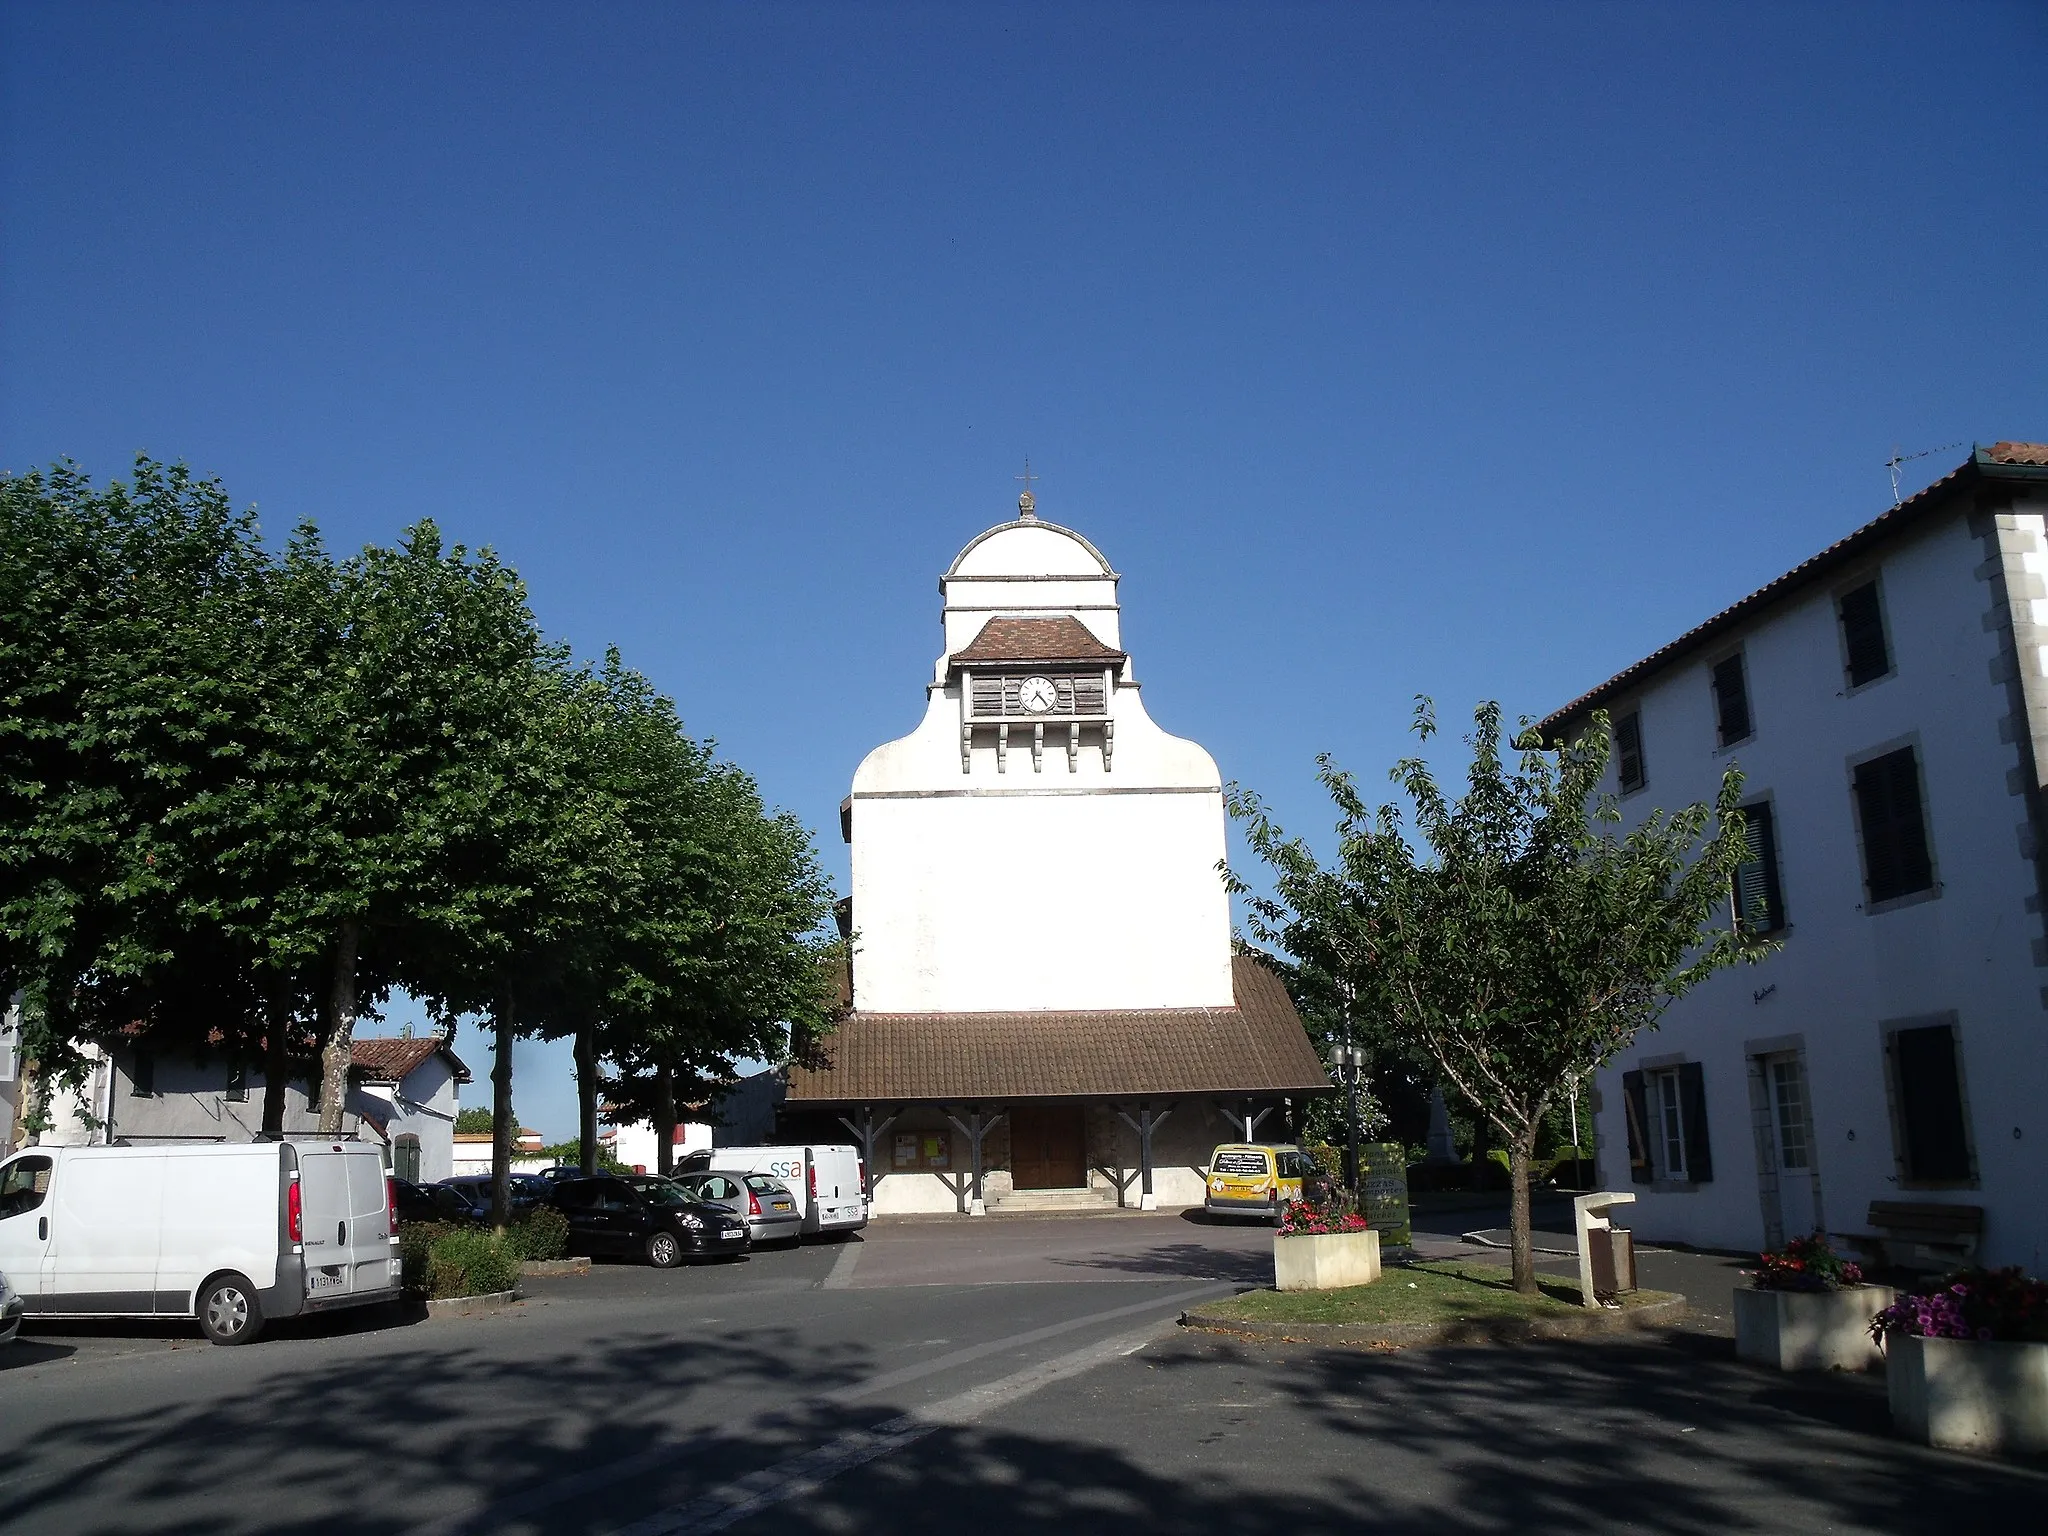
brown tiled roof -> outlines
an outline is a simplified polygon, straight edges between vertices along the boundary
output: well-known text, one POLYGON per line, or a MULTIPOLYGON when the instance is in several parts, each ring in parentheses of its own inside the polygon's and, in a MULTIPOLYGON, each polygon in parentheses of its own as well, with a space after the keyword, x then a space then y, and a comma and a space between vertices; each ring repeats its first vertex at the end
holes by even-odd
POLYGON ((1823 578, 1863 555, 1871 546, 1897 534, 1924 517, 1949 508, 1962 493, 1991 485, 2042 479, 2035 468, 2048 466, 2048 445, 1998 441, 1988 448, 1978 446, 1971 457, 1955 470, 1776 579, 1542 719, 1537 728, 1547 739, 1558 739, 1591 712, 1727 632, 1770 603, 1823 578))
POLYGON ((466 1083, 472 1080, 468 1069, 438 1037, 427 1036, 411 1038, 356 1038, 351 1041, 351 1067, 369 1080, 379 1082, 400 1082, 438 1051, 446 1055, 454 1070, 457 1081, 466 1083))
POLYGON ((1012 662, 1086 662, 1098 664, 1122 662, 1126 653, 1106 646, 1077 619, 1064 615, 1053 617, 992 617, 967 647, 951 656, 955 666, 1012 662))
POLYGON ((818 1063, 790 1067, 788 1100, 811 1103, 1161 1097, 1174 1095, 1305 1093, 1329 1088, 1327 1075, 1278 976, 1255 959, 1239 955, 1232 960, 1236 1007, 1072 1012, 1046 1011, 915 1014, 849 1013, 821 1044, 818 1063))

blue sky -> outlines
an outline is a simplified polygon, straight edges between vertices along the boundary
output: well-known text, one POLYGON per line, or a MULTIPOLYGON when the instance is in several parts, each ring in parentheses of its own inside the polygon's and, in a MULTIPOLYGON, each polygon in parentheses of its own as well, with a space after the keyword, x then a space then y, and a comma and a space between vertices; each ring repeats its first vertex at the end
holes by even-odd
MULTIPOLYGON (((1313 836, 1331 821, 1310 777, 1320 750, 1374 779, 1400 754, 1412 695, 1540 715, 1883 509, 1893 450, 2048 434, 2046 10, 2037 5, 208 5, 179 5, 0 5, 0 466, 20 470, 66 454, 107 478, 142 450, 217 475, 278 534, 310 515, 338 546, 388 539, 422 516, 516 564, 549 631, 592 655, 615 642, 779 802, 806 817, 843 882, 835 809, 863 752, 913 725, 938 639, 935 576, 970 536, 1009 513, 1028 452, 1044 515, 1087 533, 1124 574, 1125 632, 1152 711, 1313 836)), ((566 1056, 536 1046, 519 1057, 522 1117, 556 1136, 574 1126, 566 1056)), ((1956 449, 1907 465, 1909 489, 1953 466, 1956 449)))

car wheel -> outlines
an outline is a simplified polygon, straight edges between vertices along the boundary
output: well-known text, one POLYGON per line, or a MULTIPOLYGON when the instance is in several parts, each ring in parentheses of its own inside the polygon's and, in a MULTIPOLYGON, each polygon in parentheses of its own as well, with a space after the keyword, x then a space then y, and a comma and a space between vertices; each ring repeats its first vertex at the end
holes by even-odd
POLYGON ((257 1294, 251 1282, 239 1274, 230 1273, 213 1279, 200 1293, 197 1310, 201 1330, 211 1342, 218 1345, 238 1345, 252 1342, 262 1331, 264 1320, 257 1294))
POLYGON ((646 1253, 648 1261, 653 1267, 665 1269, 676 1267, 681 1261, 683 1254, 681 1242, 672 1234, 667 1232, 657 1232, 650 1235, 646 1244, 646 1253))

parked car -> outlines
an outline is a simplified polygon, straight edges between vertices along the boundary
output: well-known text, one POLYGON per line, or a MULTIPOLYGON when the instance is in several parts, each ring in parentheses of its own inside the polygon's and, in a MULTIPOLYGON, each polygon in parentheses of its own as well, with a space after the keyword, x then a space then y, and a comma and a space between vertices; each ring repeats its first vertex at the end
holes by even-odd
MULTIPOLYGON (((509 1174, 509 1194, 510 1214, 515 1217, 549 1201, 551 1188, 550 1182, 536 1175, 522 1172, 509 1174)), ((459 1192, 475 1209, 477 1219, 489 1219, 492 1195, 492 1177, 486 1175, 461 1175, 440 1181, 438 1187, 459 1192)))
POLYGON ((680 1174, 673 1182, 694 1198, 725 1208, 745 1221, 752 1244, 800 1241, 804 1217, 796 1198, 784 1184, 764 1174, 717 1169, 680 1174))
POLYGON ((5 1274, 0 1272, 0 1344, 11 1342, 18 1334, 24 1309, 23 1298, 12 1289, 5 1274))
POLYGON ((852 1233, 867 1225, 865 1167, 855 1147, 843 1144, 810 1144, 785 1146, 725 1147, 689 1153, 677 1163, 678 1175, 710 1171, 714 1162, 721 1171, 760 1173, 783 1184, 794 1197, 803 1216, 803 1233, 852 1233))
POLYGON ((129 1147, 31 1147, 0 1163, 0 1271, 41 1281, 23 1309, 33 1317, 191 1317, 216 1344, 250 1343, 270 1319, 395 1300, 400 1296, 400 1264, 392 1210, 393 1193, 377 1146, 322 1138, 304 1141, 129 1147))
POLYGON ((1317 1202, 1328 1197, 1329 1181, 1312 1159, 1293 1144, 1224 1144, 1214 1148, 1205 1178, 1204 1213, 1210 1216, 1243 1216, 1278 1224, 1285 1204, 1309 1199, 1317 1202))
POLYGON ((730 1257, 744 1255, 751 1245, 745 1222, 720 1207, 698 1200, 670 1181, 646 1176, 629 1184, 624 1177, 599 1176, 558 1181, 552 1192, 553 1203, 569 1222, 569 1251, 586 1254, 639 1257, 658 1268, 673 1268, 687 1256, 730 1257))
POLYGON ((402 1178, 394 1178, 395 1208, 401 1222, 477 1222, 488 1216, 488 1206, 479 1208, 464 1191, 444 1185, 423 1186, 402 1178))

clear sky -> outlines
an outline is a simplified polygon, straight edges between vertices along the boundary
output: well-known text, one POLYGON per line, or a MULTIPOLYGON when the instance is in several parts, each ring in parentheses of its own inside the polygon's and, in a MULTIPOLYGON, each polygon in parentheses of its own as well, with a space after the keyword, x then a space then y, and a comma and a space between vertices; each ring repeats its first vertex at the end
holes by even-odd
MULTIPOLYGON (((968 537, 1010 514, 1028 452, 1043 515, 1086 533, 1124 574, 1125 634, 1155 719, 1201 742, 1302 832, 1327 833, 1312 762, 1325 749, 1373 781, 1401 752, 1413 694, 1460 716, 1482 697, 1539 716, 1884 509, 1889 455, 1964 443, 1906 466, 1909 490, 1954 466, 1973 439, 2048 438, 2048 8, 2037 3, 1893 5, 205 4, 0 5, 0 466, 20 470, 67 454, 104 479, 142 450, 218 476, 278 534, 311 515, 339 547, 388 539, 423 516, 515 563, 548 630, 590 655, 615 642, 779 802, 805 817, 844 888, 835 809, 863 752, 913 726, 939 639, 935 578, 968 537)), ((519 1059, 522 1117, 556 1137, 574 1128, 566 1056, 536 1048, 519 1059)))

